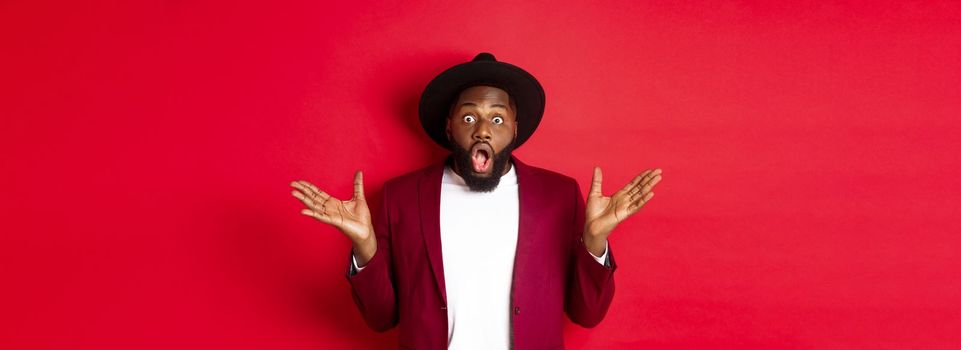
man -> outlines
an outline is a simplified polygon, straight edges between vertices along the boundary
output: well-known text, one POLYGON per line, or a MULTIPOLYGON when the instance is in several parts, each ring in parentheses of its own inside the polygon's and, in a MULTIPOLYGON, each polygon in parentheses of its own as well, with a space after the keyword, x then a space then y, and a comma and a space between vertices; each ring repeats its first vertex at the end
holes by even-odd
POLYGON ((544 91, 536 79, 521 68, 497 60, 490 53, 481 53, 472 61, 452 67, 433 79, 422 94, 419 113, 422 126, 433 140, 453 153, 443 162, 393 179, 384 184, 383 204, 373 219, 365 201, 361 171, 355 174, 353 199, 343 201, 332 197, 306 181, 295 181, 293 195, 308 207, 301 212, 337 228, 354 242, 347 277, 352 287, 353 298, 369 327, 380 332, 399 325, 400 348, 429 349, 547 349, 563 347, 563 314, 582 326, 593 327, 603 319, 613 297, 615 262, 607 238, 618 224, 635 213, 653 197, 652 188, 661 180, 661 169, 646 170, 609 198, 601 193, 602 170, 596 167, 586 205, 574 178, 524 164, 510 153, 532 135, 544 112, 544 91))

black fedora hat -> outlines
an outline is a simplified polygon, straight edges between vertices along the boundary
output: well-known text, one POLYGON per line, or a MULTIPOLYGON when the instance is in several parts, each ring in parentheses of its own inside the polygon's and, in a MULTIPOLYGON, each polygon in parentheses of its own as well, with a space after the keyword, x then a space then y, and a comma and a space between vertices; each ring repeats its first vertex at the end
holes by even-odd
POLYGON ((517 127, 517 136, 514 145, 515 149, 529 139, 541 120, 545 105, 545 95, 542 86, 532 75, 520 68, 511 64, 497 61, 493 55, 485 52, 477 55, 472 61, 456 65, 444 71, 429 82, 421 96, 419 107, 419 117, 423 128, 434 141, 449 151, 452 147, 446 135, 446 123, 451 105, 463 89, 479 85, 492 86, 506 91, 516 105, 517 127))

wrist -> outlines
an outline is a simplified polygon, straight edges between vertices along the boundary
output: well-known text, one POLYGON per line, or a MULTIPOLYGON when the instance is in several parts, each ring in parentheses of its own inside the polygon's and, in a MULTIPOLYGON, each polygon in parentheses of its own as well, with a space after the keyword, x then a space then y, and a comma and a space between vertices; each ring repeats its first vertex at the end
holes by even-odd
POLYGON ((601 256, 605 252, 607 240, 607 235, 592 235, 585 233, 582 238, 584 244, 588 250, 590 252, 595 256, 601 256))
POLYGON ((373 257, 377 249, 375 236, 372 234, 366 239, 359 239, 353 242, 353 253, 359 266, 365 266, 373 257))

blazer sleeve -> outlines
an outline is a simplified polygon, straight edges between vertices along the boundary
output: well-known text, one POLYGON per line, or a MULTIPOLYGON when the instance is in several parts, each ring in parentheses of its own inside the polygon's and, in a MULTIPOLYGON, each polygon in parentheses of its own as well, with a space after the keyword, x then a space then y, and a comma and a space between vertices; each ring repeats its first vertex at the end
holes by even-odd
MULTIPOLYGON (((384 332, 396 326, 398 322, 397 302, 394 285, 391 252, 389 198, 388 186, 384 185, 381 208, 374 214, 373 223, 377 245, 376 253, 361 271, 347 272, 347 279, 351 286, 352 297, 367 325, 372 329, 378 332, 384 332)), ((353 268, 352 253, 348 255, 349 265, 353 268)))
POLYGON ((571 179, 573 190, 572 198, 574 210, 571 230, 571 242, 568 283, 565 298, 565 310, 572 321, 584 327, 593 327, 600 323, 604 317, 612 301, 615 289, 613 274, 617 266, 615 262, 612 246, 608 240, 608 257, 610 266, 605 266, 597 262, 588 250, 582 239, 585 219, 585 202, 577 182, 571 179))

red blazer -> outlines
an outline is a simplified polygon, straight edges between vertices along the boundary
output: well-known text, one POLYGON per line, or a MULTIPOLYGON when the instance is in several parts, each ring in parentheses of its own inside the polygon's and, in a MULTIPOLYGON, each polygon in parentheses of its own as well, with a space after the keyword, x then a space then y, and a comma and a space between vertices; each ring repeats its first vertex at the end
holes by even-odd
MULTIPOLYGON (((565 312, 572 321, 585 327, 593 327, 602 320, 613 298, 614 290, 613 272, 617 268, 609 245, 610 268, 603 266, 594 259, 581 240, 584 224, 584 200, 578 185, 574 179, 555 172, 527 165, 512 157, 519 185, 519 226, 511 294, 511 312, 512 341, 514 349, 548 349, 563 348, 563 316, 565 312)), ((347 274, 354 300, 368 326, 377 331, 385 331, 399 324, 399 348, 426 349, 446 349, 448 344, 446 296, 440 233, 440 196, 444 162, 389 180, 383 187, 382 207, 374 214, 374 227, 378 245, 376 253, 363 270, 352 276, 347 274)))

